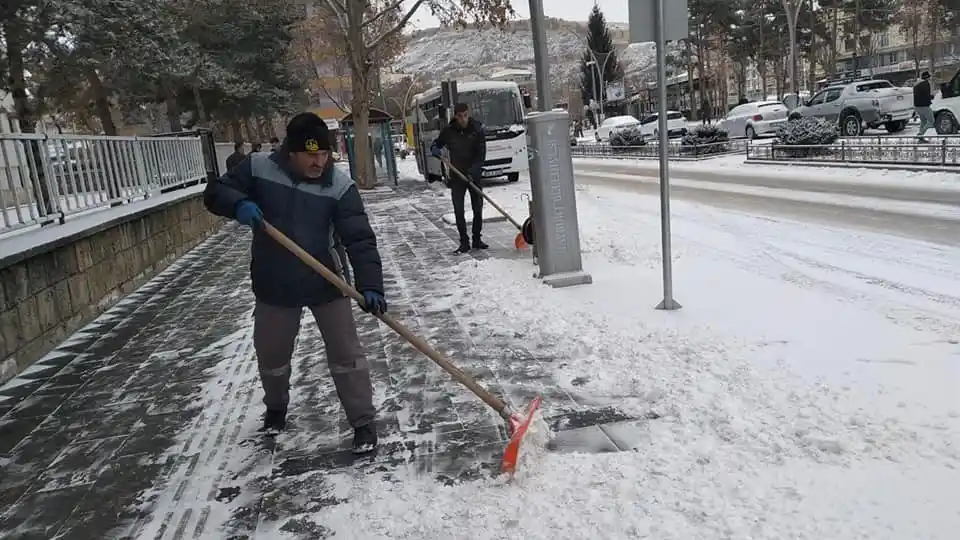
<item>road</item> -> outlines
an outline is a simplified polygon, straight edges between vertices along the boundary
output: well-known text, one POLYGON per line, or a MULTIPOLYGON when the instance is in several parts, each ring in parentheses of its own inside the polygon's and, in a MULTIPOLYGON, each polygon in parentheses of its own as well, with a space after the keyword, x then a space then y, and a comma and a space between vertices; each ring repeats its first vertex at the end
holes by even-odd
MULTIPOLYGON (((684 170, 671 173, 671 192, 673 197, 727 209, 867 230, 953 246, 960 246, 960 190, 915 188, 865 183, 851 183, 807 177, 740 175, 730 172, 684 170)), ((655 194, 659 192, 658 170, 648 167, 635 167, 621 163, 599 164, 578 164, 574 165, 577 182, 582 184, 605 185, 640 193, 655 194)))

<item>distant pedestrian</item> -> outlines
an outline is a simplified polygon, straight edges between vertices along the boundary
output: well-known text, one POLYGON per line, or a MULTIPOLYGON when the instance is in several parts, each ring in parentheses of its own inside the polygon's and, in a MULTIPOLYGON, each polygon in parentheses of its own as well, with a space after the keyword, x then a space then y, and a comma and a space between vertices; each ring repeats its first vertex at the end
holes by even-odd
POLYGON ((246 158, 246 154, 244 152, 244 146, 245 146, 243 142, 236 142, 234 145, 234 151, 231 155, 227 157, 226 162, 227 171, 231 170, 244 160, 246 158))
POLYGON ((271 151, 276 151, 280 149, 281 145, 281 144, 280 140, 276 137, 272 137, 270 140, 271 147, 271 151))
MULTIPOLYGON (((454 118, 440 133, 437 139, 431 144, 431 155, 441 158, 443 148, 448 148, 450 163, 464 175, 473 181, 476 188, 476 182, 482 178, 482 171, 486 158, 486 139, 484 127, 480 121, 470 116, 469 107, 464 103, 457 103, 454 109, 454 118)), ((483 250, 489 247, 482 239, 482 220, 483 198, 454 172, 450 171, 449 185, 452 194, 455 219, 460 239, 456 254, 464 254, 472 249, 483 250), (465 195, 469 190, 472 209, 472 244, 467 232, 465 216, 465 195)))
POLYGON ((921 76, 921 81, 916 84, 913 88, 915 112, 920 119, 920 126, 918 132, 918 138, 920 142, 925 143, 929 142, 924 136, 927 130, 935 125, 935 121, 931 107, 933 99, 933 95, 930 80, 930 73, 925 71, 921 76))
POLYGON ((257 152, 261 152, 262 150, 262 143, 254 143, 252 147, 252 152, 256 153, 257 152))
POLYGON ((262 431, 273 432, 285 429, 289 397, 291 362, 304 306, 311 311, 322 336, 329 369, 346 417, 354 431, 353 452, 368 453, 376 447, 377 438, 370 370, 360 342, 349 298, 269 236, 260 228, 264 218, 330 269, 342 275, 345 262, 336 255, 335 242, 341 241, 349 257, 357 289, 363 294, 365 310, 378 314, 386 312, 381 257, 357 186, 347 173, 332 164, 329 132, 326 123, 313 113, 301 113, 288 123, 284 143, 278 152, 253 154, 231 171, 207 186, 203 200, 212 213, 236 220, 253 229, 251 280, 255 298, 253 338, 266 409, 262 431))

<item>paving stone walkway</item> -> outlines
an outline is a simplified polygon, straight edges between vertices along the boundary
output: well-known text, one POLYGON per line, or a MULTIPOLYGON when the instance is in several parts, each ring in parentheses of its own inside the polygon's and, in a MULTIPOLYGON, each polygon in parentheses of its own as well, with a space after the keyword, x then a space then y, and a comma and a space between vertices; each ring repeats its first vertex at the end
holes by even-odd
MULTIPOLYGON (((0 538, 20 539, 193 538, 271 538, 269 531, 282 531, 291 537, 324 538, 332 532, 302 516, 338 502, 322 479, 325 471, 341 470, 386 472, 403 470, 451 484, 496 474, 506 435, 497 415, 376 320, 357 311, 361 337, 372 365, 383 447, 373 456, 355 458, 348 450, 351 435, 326 368, 322 339, 307 313, 294 362, 290 431, 272 440, 256 435, 263 407, 252 346, 252 298, 248 284, 249 232, 231 223, 0 390, 0 538)), ((550 378, 550 365, 559 359, 534 356, 517 336, 486 333, 479 343, 476 324, 459 315, 464 309, 451 301, 453 284, 433 278, 437 270, 454 264, 455 231, 440 218, 450 208, 448 193, 417 182, 364 195, 381 244, 391 312, 493 390, 515 404, 525 403, 537 392, 545 398, 545 415, 555 429, 582 428, 627 419, 613 408, 588 405, 589 401, 559 388, 550 378)), ((514 231, 507 222, 486 225, 490 250, 472 257, 530 257, 512 249, 514 231)), ((598 429, 577 436, 590 438, 594 451, 618 451, 617 440, 598 429)))

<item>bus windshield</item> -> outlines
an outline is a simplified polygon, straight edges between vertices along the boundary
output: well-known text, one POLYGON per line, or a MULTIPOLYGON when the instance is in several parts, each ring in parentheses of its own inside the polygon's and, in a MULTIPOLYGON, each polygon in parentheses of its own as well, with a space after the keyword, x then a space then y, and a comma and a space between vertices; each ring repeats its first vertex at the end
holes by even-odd
POLYGON ((483 123, 485 127, 492 129, 507 129, 512 125, 523 124, 522 105, 519 96, 513 91, 509 89, 489 89, 458 93, 458 101, 466 103, 469 107, 471 116, 475 117, 483 123))

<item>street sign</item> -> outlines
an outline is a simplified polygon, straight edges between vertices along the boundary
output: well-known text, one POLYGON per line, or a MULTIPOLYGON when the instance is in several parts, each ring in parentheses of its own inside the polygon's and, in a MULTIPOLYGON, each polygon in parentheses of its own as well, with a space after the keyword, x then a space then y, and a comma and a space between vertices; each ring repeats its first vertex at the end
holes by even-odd
MULTIPOLYGON (((658 20, 657 7, 658 0, 628 0, 629 39, 631 43, 651 42, 656 40, 656 21, 658 20)), ((688 0, 662 0, 664 9, 664 31, 663 40, 668 41, 687 39, 689 35, 688 0)))
POLYGON ((608 102, 613 101, 620 101, 625 99, 625 89, 623 81, 611 81, 606 84, 606 99, 608 102))

